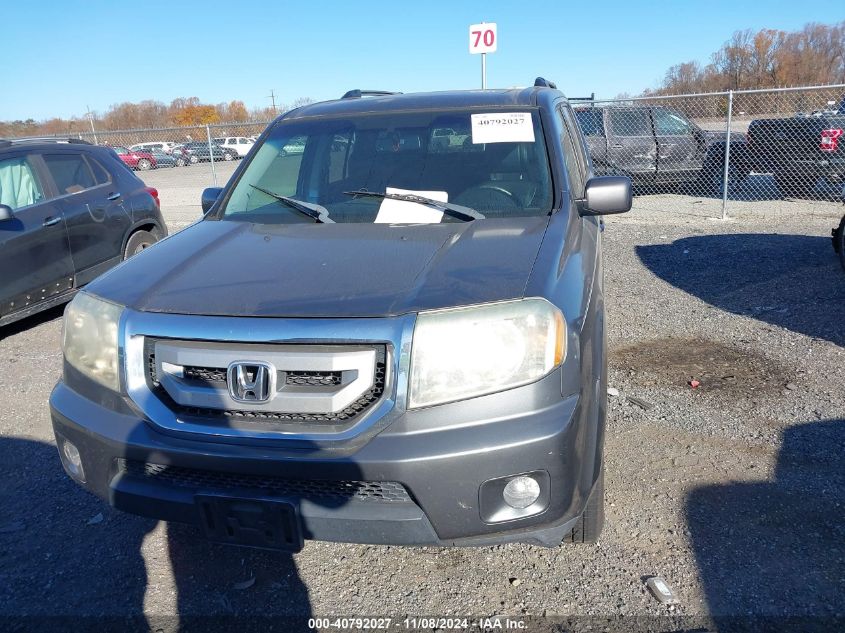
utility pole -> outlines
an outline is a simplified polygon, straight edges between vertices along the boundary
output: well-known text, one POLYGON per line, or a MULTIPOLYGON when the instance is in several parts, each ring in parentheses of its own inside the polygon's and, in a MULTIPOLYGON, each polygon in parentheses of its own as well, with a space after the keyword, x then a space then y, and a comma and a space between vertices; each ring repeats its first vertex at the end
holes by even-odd
POLYGON ((88 105, 86 105, 87 110, 87 114, 94 139, 94 143, 98 145, 98 141, 95 128, 94 126, 93 115, 88 105))
POLYGON ((273 112, 274 116, 276 115, 276 106, 274 90, 272 88, 269 96, 267 97, 271 99, 273 112))

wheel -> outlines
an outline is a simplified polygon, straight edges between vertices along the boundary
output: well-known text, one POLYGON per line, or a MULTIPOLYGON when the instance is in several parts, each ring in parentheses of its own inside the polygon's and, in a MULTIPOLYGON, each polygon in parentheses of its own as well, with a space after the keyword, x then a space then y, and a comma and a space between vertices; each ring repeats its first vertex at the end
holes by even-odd
POLYGON ((578 543, 596 543, 602 531, 604 524, 604 463, 602 463, 600 473, 583 514, 579 519, 569 536, 565 538, 565 542, 578 543))
POLYGON ((156 236, 149 232, 144 230, 138 230, 132 234, 127 242, 124 254, 124 260, 140 252, 157 242, 156 236))
MULTIPOLYGON (((698 183, 703 192, 709 194, 723 194, 724 166, 724 162, 713 160, 706 163, 700 174, 698 183)), ((747 178, 750 172, 747 168, 741 167, 732 162, 729 164, 728 181, 728 192, 733 191, 747 178)))
POLYGON ((234 156, 230 153, 225 151, 223 156, 225 161, 232 161, 234 158, 234 156))
POLYGON ((843 269, 845 269, 845 217, 844 215, 838 227, 839 228, 833 230, 833 248, 838 254, 843 269))
POLYGON ((176 159, 176 166, 182 167, 186 165, 186 162, 184 158, 181 157, 176 159))
POLYGON ((151 162, 147 159, 142 158, 138 160, 137 166, 139 170, 144 171, 151 170, 152 166, 151 162))
POLYGON ((816 182, 811 178, 803 178, 800 176, 791 175, 780 173, 775 173, 774 178, 780 192, 783 197, 801 198, 806 198, 810 196, 814 190, 816 182))
POLYGON ((190 157, 190 162, 195 164, 199 162, 199 159, 197 155, 193 154, 190 157))

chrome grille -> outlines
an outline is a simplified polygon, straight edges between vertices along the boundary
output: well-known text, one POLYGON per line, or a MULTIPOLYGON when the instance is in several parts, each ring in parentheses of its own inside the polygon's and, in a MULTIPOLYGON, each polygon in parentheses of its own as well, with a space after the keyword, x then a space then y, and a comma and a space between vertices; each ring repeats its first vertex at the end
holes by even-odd
MULTIPOLYGON (((349 425, 357 420, 382 398, 386 385, 386 349, 384 345, 371 346, 375 353, 375 368, 373 372, 372 386, 351 402, 338 411, 297 412, 264 410, 256 408, 197 406, 176 402, 161 384, 155 350, 158 339, 147 337, 144 343, 147 385, 153 393, 173 411, 179 415, 205 419, 213 423, 224 423, 228 420, 251 421, 275 424, 349 425)), ((278 384, 298 389, 304 389, 316 394, 325 390, 338 388, 343 382, 343 371, 278 371, 278 384)), ((226 368, 187 365, 182 368, 184 379, 198 385, 208 385, 224 390, 228 378, 226 368)))

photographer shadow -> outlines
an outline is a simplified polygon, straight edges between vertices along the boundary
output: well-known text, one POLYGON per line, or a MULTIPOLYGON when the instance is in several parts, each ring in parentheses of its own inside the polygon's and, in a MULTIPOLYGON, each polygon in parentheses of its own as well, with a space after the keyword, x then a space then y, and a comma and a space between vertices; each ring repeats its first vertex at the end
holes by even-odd
POLYGON ((790 617, 792 630, 810 631, 841 630, 845 623, 845 575, 845 471, 842 467, 842 457, 845 452, 845 418, 808 423, 786 429, 772 481, 702 486, 687 495, 685 509, 693 546, 710 613, 715 618, 735 619, 734 624, 751 614, 766 621, 776 630, 790 617))
POLYGON ((119 626, 122 630, 211 631, 250 625, 287 631, 306 631, 311 609, 307 588, 300 578, 292 553, 224 545, 207 541, 199 529, 188 524, 168 523, 163 539, 156 520, 116 511, 72 481, 63 470, 54 444, 29 439, 0 437, 0 475, 4 482, 0 494, 0 618, 29 630, 72 627, 78 630, 105 630, 119 626), (171 615, 172 593, 175 588, 175 615, 171 615))

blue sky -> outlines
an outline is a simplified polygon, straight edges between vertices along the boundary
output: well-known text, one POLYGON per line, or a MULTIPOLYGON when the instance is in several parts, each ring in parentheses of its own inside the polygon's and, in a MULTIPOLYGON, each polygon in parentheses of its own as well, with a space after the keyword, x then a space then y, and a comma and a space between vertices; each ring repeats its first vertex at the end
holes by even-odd
POLYGON ((484 21, 498 23, 499 50, 487 58, 489 87, 529 85, 538 74, 554 80, 571 97, 592 93, 607 97, 657 86, 668 66, 693 59, 703 62, 736 30, 770 28, 794 31, 808 22, 834 23, 845 18, 845 5, 835 2, 700 0, 695 2, 635 0, 571 1, 522 0, 390 2, 359 0, 276 1, 236 0, 114 2, 110 0, 2 0, 5 90, 0 103, 0 120, 82 115, 88 106, 101 113, 114 103, 155 99, 167 103, 174 98, 195 96, 207 104, 240 99, 249 107, 268 106, 271 88, 283 104, 302 96, 318 100, 336 98, 350 88, 388 89, 406 92, 480 87, 480 58, 468 54, 468 24, 484 21))

